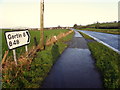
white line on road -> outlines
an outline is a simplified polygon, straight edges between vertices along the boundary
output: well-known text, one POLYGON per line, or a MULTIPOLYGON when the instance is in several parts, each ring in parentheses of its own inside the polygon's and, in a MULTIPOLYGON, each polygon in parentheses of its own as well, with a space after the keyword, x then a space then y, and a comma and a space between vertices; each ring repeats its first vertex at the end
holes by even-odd
MULTIPOLYGON (((110 48, 119 54, 120 54, 120 51, 107 44, 100 40, 88 34, 86 35, 88 35, 94 39, 95 40, 99 42, 100 43, 101 43, 110 48)), ((84 33, 84 32, 83 31, 83 33, 84 33)), ((85 34, 86 34, 86 33, 85 32, 85 34)))

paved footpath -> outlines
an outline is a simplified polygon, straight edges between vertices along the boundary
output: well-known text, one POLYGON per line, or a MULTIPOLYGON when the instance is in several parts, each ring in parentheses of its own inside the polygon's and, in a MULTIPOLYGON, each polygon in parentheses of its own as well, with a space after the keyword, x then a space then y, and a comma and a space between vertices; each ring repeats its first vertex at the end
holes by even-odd
POLYGON ((63 53, 59 58, 53 67, 47 78, 45 80, 43 86, 43 88, 102 88, 102 84, 101 79, 99 73, 96 68, 94 64, 94 61, 92 57, 91 58, 91 53, 88 48, 86 40, 76 31, 75 30, 75 34, 73 38, 69 44, 69 46, 63 53))

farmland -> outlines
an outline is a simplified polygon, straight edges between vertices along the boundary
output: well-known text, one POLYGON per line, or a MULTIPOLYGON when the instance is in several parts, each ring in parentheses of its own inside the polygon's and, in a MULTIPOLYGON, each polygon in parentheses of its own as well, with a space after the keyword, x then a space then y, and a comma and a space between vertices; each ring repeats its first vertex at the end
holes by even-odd
POLYGON ((97 23, 89 25, 87 25, 91 28, 97 28, 98 27, 100 29, 118 29, 118 23, 116 22, 111 22, 101 23, 97 22, 97 23))
MULTIPOLYGON (((67 46, 68 45, 64 43, 68 41, 72 38, 72 37, 74 33, 72 33, 67 36, 60 39, 54 44, 47 46, 46 46, 45 50, 44 50, 37 52, 32 56, 28 57, 23 57, 26 55, 24 55, 21 60, 21 57, 18 61, 18 63, 17 67, 13 61, 6 61, 6 62, 3 69, 3 76, 2 80, 3 82, 2 87, 5 88, 39 88, 41 87, 44 80, 50 70, 56 61, 57 59, 67 46)), ((69 31, 67 30, 51 30, 49 31, 45 31, 45 42, 46 40, 46 39, 51 37, 51 36, 60 34, 61 33, 69 31)), ((29 45, 29 49, 33 45, 34 45, 34 38, 32 37, 36 36, 38 42, 39 40, 39 31, 30 31, 31 37, 31 44, 29 45)), ((21 51, 21 53, 22 53, 24 54, 25 53, 21 51)), ((24 46, 23 48, 20 49, 24 49, 24 46)), ((19 54, 20 56, 20 53, 19 54)))
MULTIPOLYGON (((57 29, 59 30, 45 30, 44 35, 45 42, 44 40, 45 43, 47 41, 45 40, 55 35, 57 35, 64 32, 67 32, 69 30, 63 30, 57 29)), ((38 30, 34 31, 30 31, 31 38, 31 42, 29 46, 28 44, 28 47, 30 50, 31 46, 35 45, 34 42, 34 38, 38 39, 37 40, 37 43, 39 43, 40 39, 40 31, 36 31, 38 30)), ((8 29, 9 30, 5 29, 7 30, 2 30, 2 58, 6 50, 7 51, 8 50, 8 46, 7 46, 4 34, 5 31, 12 31, 8 29)), ((24 51, 25 53, 25 49, 24 48, 26 47, 19 47, 21 48, 17 48, 16 51, 18 58, 24 51)), ((12 51, 10 49, 8 56, 11 56, 12 55, 12 51)))
POLYGON ((80 25, 76 26, 76 29, 84 30, 91 31, 100 32, 114 34, 120 34, 120 28, 119 30, 120 24, 116 22, 110 22, 102 23, 96 22, 98 23, 91 24, 84 26, 78 26, 80 25))
POLYGON ((91 31, 100 32, 113 34, 120 34, 120 30, 118 29, 101 29, 89 28, 84 28, 79 30, 83 30, 91 31))

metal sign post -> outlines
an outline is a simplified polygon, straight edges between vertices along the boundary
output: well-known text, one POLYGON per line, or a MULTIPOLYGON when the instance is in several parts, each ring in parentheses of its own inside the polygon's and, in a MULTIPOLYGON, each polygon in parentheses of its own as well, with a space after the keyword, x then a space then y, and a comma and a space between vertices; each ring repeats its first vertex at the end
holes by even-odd
MULTIPOLYGON (((28 53, 28 48, 26 44, 25 48, 27 55, 28 53)), ((25 56, 28 57, 28 55, 25 56)))
POLYGON ((28 52, 28 48, 26 44, 25 48, 26 52, 28 52))
POLYGON ((17 62, 16 53, 15 49, 13 49, 13 54, 15 63, 17 66, 17 62))
POLYGON ((6 41, 9 49, 12 50, 13 50, 13 54, 15 63, 17 66, 17 62, 16 53, 15 49, 21 47, 21 46, 25 46, 25 49, 27 53, 28 51, 27 45, 30 43, 30 35, 28 31, 29 30, 25 30, 17 31, 19 30, 15 31, 6 31, 5 34, 6 41))

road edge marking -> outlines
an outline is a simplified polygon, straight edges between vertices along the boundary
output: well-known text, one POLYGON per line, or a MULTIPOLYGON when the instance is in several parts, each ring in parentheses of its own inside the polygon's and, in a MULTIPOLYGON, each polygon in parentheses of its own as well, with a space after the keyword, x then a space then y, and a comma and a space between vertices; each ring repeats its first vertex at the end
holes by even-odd
MULTIPOLYGON (((119 54, 120 54, 120 51, 116 49, 104 42, 98 39, 91 35, 87 34, 87 35, 91 37, 98 42, 101 43, 110 48, 119 54)), ((82 32, 85 34, 87 33, 82 32)), ((80 30, 80 32, 81 32, 81 31, 80 30)))

